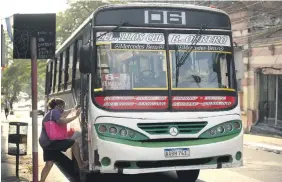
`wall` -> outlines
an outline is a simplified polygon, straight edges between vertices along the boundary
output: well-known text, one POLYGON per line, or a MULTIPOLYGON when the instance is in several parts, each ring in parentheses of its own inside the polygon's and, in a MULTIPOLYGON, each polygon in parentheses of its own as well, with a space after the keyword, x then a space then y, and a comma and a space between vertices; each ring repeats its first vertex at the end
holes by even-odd
POLYGON ((249 48, 248 44, 249 40, 248 34, 249 36, 249 30, 248 23, 249 22, 244 19, 248 16, 249 12, 245 9, 240 8, 241 10, 242 11, 237 11, 232 14, 229 14, 232 24, 232 28, 233 42, 237 42, 236 43, 239 48, 238 50, 238 48, 234 50, 235 54, 234 55, 237 72, 237 79, 241 79, 241 87, 239 92, 238 93, 240 102, 240 106, 242 113, 242 120, 245 132, 249 130, 248 125, 247 115, 245 114, 247 110, 248 106, 248 97, 247 76, 247 67, 245 63, 248 62, 249 58, 249 48))
MULTIPOLYGON (((269 45, 262 45, 258 47, 254 47, 251 49, 250 66, 249 74, 253 76, 252 77, 250 81, 251 82, 250 87, 250 109, 253 110, 255 115, 258 116, 259 96, 259 80, 258 74, 256 74, 257 70, 258 70, 264 74, 282 74, 282 70, 280 70, 271 69, 271 67, 277 68, 281 68, 282 69, 282 44, 280 45, 274 45, 274 52, 270 51, 273 49, 270 49, 269 45)), ((257 121, 252 121, 255 122, 257 121)))

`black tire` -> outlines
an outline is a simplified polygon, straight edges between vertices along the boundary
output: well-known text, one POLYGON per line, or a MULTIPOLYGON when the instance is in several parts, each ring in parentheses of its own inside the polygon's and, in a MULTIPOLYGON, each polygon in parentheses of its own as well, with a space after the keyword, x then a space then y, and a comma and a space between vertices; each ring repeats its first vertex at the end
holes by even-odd
POLYGON ((198 178, 200 171, 201 170, 187 170, 185 171, 176 171, 176 172, 178 176, 178 180, 181 182, 196 182, 196 181, 198 178))

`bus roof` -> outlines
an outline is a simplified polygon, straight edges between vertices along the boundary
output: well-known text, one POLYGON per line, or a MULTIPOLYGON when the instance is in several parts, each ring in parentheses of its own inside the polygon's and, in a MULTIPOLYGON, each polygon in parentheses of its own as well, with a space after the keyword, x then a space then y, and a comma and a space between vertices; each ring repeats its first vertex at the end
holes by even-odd
POLYGON ((218 9, 204 6, 200 6, 189 4, 181 4, 163 3, 129 3, 125 4, 111 4, 102 6, 97 9, 80 25, 64 42, 56 51, 55 55, 59 54, 62 50, 63 49, 69 44, 71 40, 78 36, 78 35, 81 31, 92 19, 95 13, 99 11, 100 10, 111 8, 133 7, 166 7, 175 8, 194 9, 208 11, 222 13, 226 15, 228 15, 225 11, 218 9))
POLYGON ((191 4, 184 4, 166 3, 141 3, 136 2, 136 3, 118 4, 110 4, 99 7, 96 11, 98 11, 101 9, 123 7, 162 7, 179 8, 192 9, 208 11, 216 12, 221 13, 228 15, 225 11, 215 8, 208 7, 204 6, 200 6, 191 4))

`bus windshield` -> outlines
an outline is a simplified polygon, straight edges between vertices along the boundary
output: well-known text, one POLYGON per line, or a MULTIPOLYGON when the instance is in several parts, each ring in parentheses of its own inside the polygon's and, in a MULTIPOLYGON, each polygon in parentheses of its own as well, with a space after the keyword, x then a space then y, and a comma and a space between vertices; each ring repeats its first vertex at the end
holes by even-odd
POLYGON ((104 90, 141 90, 152 89, 159 90, 167 89, 167 67, 165 55, 163 35, 155 33, 120 33, 120 38, 114 38, 112 32, 98 39, 97 44, 97 71, 96 88, 100 88, 104 90))
POLYGON ((177 57, 181 58, 185 51, 179 51, 171 50, 170 54, 172 69, 172 87, 175 88, 229 88, 228 77, 228 72, 227 63, 231 57, 227 53, 207 52, 191 52, 187 58, 184 64, 179 67, 178 83, 176 84, 177 57))
POLYGON ((93 80, 95 100, 98 104, 104 108, 117 109, 169 109, 169 103, 172 109, 182 109, 187 110, 196 108, 200 110, 205 109, 211 110, 216 109, 223 109, 232 107, 235 102, 235 97, 230 95, 231 92, 235 94, 233 83, 229 83, 233 77, 231 69, 232 53, 230 39, 229 35, 200 35, 200 38, 196 45, 192 45, 193 39, 199 34, 168 34, 168 46, 169 50, 166 50, 164 34, 158 33, 120 32, 117 35, 110 33, 100 36, 103 32, 97 32, 96 50, 97 52, 95 79, 93 80), (192 46, 193 49, 188 56, 183 56, 192 46), (169 59, 166 58, 166 51, 169 51, 169 59), (218 96, 216 97, 201 97, 203 96, 218 96), (170 68, 168 75, 167 68, 170 68))
POLYGON ((170 34, 168 40, 169 38, 170 58, 171 69, 172 85, 172 89, 177 88, 208 88, 212 89, 217 88, 230 88, 231 83, 228 82, 228 78, 230 75, 230 63, 232 56, 230 38, 228 35, 206 35, 184 34, 170 34), (195 39, 197 41, 195 44, 195 39))

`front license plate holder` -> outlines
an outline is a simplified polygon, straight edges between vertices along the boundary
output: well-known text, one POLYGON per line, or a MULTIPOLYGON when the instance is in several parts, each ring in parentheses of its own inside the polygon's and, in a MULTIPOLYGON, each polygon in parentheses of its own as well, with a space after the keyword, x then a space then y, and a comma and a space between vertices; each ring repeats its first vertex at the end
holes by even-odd
POLYGON ((164 156, 167 158, 184 157, 189 157, 190 155, 190 149, 188 148, 171 148, 169 149, 164 149, 164 156))

